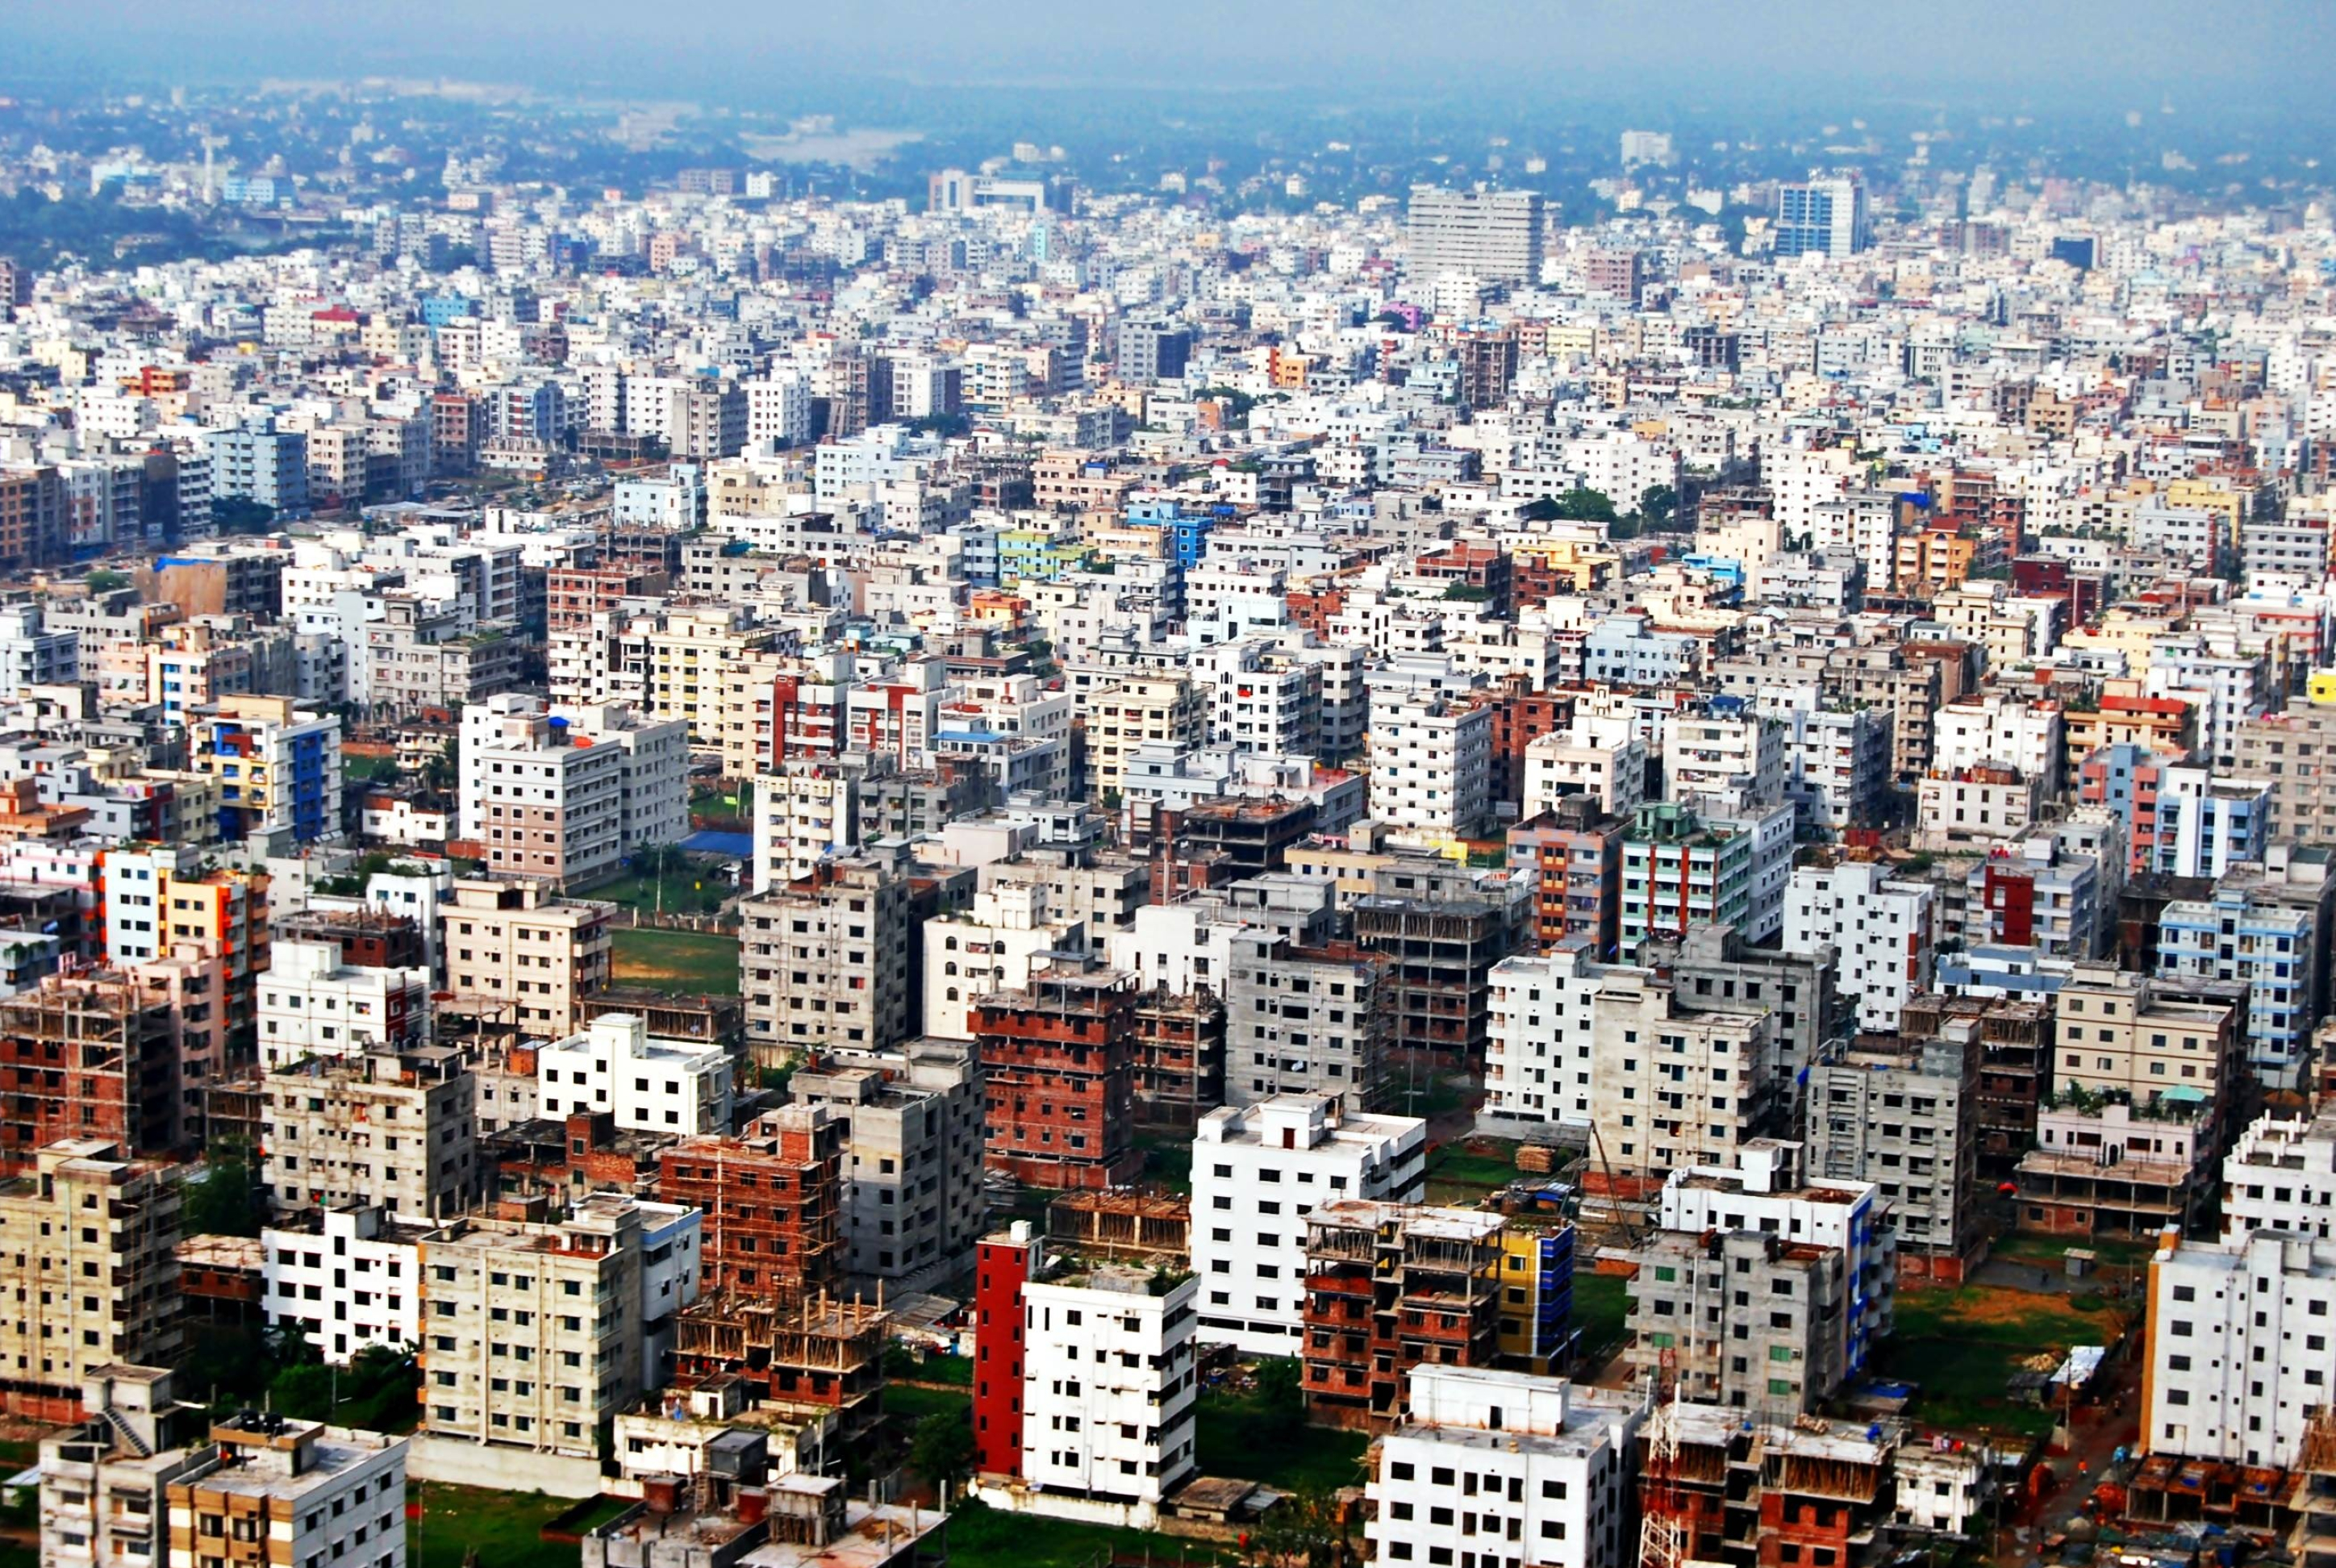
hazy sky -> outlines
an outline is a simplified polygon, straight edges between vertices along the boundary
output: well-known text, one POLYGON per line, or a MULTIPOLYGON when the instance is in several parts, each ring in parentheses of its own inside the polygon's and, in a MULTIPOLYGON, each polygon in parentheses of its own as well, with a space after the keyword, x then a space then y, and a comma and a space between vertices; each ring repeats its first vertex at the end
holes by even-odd
POLYGON ((1404 84, 1463 93, 1481 75, 1563 97, 1635 97, 1674 83, 1683 93, 1792 91, 1817 112, 1835 93, 2026 93, 2057 103, 2170 91, 2199 102, 2316 103, 2336 81, 2336 6, 2316 0, 1942 0, 1922 5, 1848 0, 1678 0, 1645 5, 1612 0, 703 0, 676 5, 622 0, 0 0, 0 78, 63 68, 152 77, 423 72, 556 83, 569 74, 602 83, 637 81, 642 94, 836 70, 950 83, 1070 82, 1159 86, 1404 84))

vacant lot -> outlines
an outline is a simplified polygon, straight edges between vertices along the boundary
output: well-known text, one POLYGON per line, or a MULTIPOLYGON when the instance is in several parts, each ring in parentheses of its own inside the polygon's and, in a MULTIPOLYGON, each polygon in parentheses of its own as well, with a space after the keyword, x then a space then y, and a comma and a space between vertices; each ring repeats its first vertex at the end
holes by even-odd
POLYGON ((612 934, 612 976, 617 984, 644 986, 673 993, 736 995, 739 990, 739 941, 735 938, 718 934, 655 929, 618 927, 612 934))
POLYGON ((1150 1563, 1157 1568, 1210 1568, 1212 1564, 1237 1561, 1231 1548, 1213 1548, 1210 1543, 1134 1531, 1124 1531, 971 1506, 952 1513, 947 1534, 950 1568, 1094 1568, 1097 1563, 1150 1563))
POLYGON ((1256 1395, 1203 1389, 1196 1408, 1197 1459, 1204 1475, 1251 1479, 1278 1490, 1330 1490, 1364 1482, 1363 1462, 1369 1441, 1365 1434, 1303 1425, 1290 1427, 1271 1419, 1256 1395))
POLYGON ((1898 1296, 1894 1333, 1876 1348, 1877 1375, 1917 1383, 1922 1390, 1909 1414, 1922 1423, 1963 1431, 1989 1428, 2031 1434, 2048 1433, 2055 1421, 2050 1411, 2012 1402, 2004 1385, 2029 1356, 2061 1355, 2077 1344, 2113 1345, 2130 1322, 2121 1306, 2092 1295, 2069 1298, 1968 1285, 1952 1289, 1907 1288, 1898 1296))
POLYGON ((1474 1138, 1442 1144, 1431 1154, 1425 1166, 1426 1197, 1430 1203, 1474 1207, 1494 1192, 1517 1179, 1519 1174, 1514 1164, 1516 1144, 1502 1140, 1474 1138))
POLYGON ((579 1557, 578 1546, 544 1542, 538 1534, 542 1525, 572 1505, 569 1500, 531 1493, 511 1493, 445 1485, 415 1483, 409 1487, 409 1502, 421 1501, 423 1518, 408 1521, 409 1561, 418 1568, 462 1568, 467 1553, 475 1549, 481 1568, 573 1568, 579 1557))
POLYGON ((1583 1359, 1592 1368, 1621 1348, 1625 1341, 1628 1313, 1627 1281, 1622 1276, 1594 1273, 1578 1267, 1572 1280, 1572 1323, 1581 1331, 1583 1359))

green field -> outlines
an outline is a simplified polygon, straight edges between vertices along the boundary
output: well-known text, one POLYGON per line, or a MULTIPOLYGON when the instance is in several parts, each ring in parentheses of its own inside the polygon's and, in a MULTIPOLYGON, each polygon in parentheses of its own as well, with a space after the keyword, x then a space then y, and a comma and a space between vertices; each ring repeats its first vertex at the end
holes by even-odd
POLYGON ((2057 1355, 2078 1344, 2113 1344, 2130 1320, 2117 1305, 2094 1295, 2068 1298, 1979 1286, 1949 1289, 1908 1288, 1896 1298, 1894 1333, 1876 1346, 1875 1375, 1918 1383, 1922 1391, 1908 1414, 1921 1423, 1965 1432, 1983 1428, 2039 1436, 2049 1431, 2055 1419, 2050 1411, 2012 1402, 2004 1387, 2026 1357, 2048 1352, 2057 1355))
POLYGON ((898 1418, 903 1426, 911 1427, 928 1416, 938 1414, 951 1414, 970 1424, 972 1398, 970 1391, 959 1392, 918 1387, 907 1387, 896 1383, 887 1385, 882 1397, 883 1407, 886 1413, 898 1418))
POLYGON ((1572 1325, 1582 1331, 1584 1358, 1594 1364, 1621 1347, 1625 1339, 1628 1313, 1627 1281, 1622 1276, 1593 1273, 1578 1268, 1572 1280, 1572 1325))
POLYGON ((1202 1474, 1253 1480, 1278 1490, 1329 1490, 1364 1483, 1363 1459, 1369 1442, 1366 1434, 1307 1426, 1275 1434, 1253 1396, 1203 1390, 1196 1407, 1197 1457, 1202 1474))
MULTIPOLYGON (((1990 1245, 1990 1257, 2049 1270, 2058 1278, 2063 1273, 2063 1261, 2071 1246, 2066 1239, 2037 1235, 2015 1234, 2000 1237, 1990 1245)), ((2086 1241, 2078 1250, 2092 1251, 2103 1268, 2138 1268, 2147 1264, 2158 1245, 2155 1240, 2094 1239, 2086 1241)))
POLYGON ((734 936, 657 929, 618 927, 612 933, 612 978, 615 984, 641 986, 673 993, 736 995, 740 990, 739 942, 734 936))
POLYGON ((948 1530, 948 1557, 952 1568, 1094 1568, 1097 1563, 1150 1563, 1159 1568, 1203 1568, 1237 1560, 1231 1547, 1216 1548, 1209 1543, 1136 1531, 1125 1531, 971 1506, 952 1513, 948 1530))
POLYGON ((579 1554, 578 1546, 544 1542, 539 1535, 540 1528, 570 1506, 572 1501, 535 1493, 511 1493, 438 1484, 414 1483, 409 1488, 409 1503, 419 1498, 425 1509, 422 1521, 408 1521, 409 1561, 416 1568, 462 1568, 467 1553, 476 1548, 480 1568, 574 1568, 579 1554))
POLYGON ((1192 1187, 1192 1139, 1189 1134, 1162 1130, 1139 1134, 1134 1140, 1145 1161, 1144 1178, 1171 1191, 1190 1196, 1192 1187))
POLYGON ((1443 1144, 1432 1152, 1424 1167, 1428 1202, 1474 1207, 1494 1192, 1520 1177, 1514 1163, 1515 1144, 1500 1140, 1470 1140, 1443 1144))
POLYGON ((710 867, 687 866, 678 870, 669 869, 649 877, 628 872, 573 892, 574 897, 641 910, 645 912, 685 913, 715 912, 732 890, 730 885, 713 874, 710 867))
POLYGON ((376 782, 394 779, 400 772, 395 757, 355 755, 344 753, 344 778, 354 781, 376 782))

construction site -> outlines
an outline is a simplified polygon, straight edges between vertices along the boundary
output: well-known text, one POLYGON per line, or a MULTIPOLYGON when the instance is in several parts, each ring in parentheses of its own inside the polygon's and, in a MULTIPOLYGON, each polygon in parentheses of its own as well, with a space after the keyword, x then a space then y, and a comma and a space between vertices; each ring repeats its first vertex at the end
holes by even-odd
POLYGON ((989 1170, 1027 1186, 1048 1190, 1098 1189, 1122 1185, 1137 1174, 1143 1157, 1133 1143, 1135 1021, 1131 977, 1121 970, 1058 965, 1033 973, 1026 989, 994 992, 978 999, 970 1021, 984 1071, 988 1110, 986 1161, 989 1170))
POLYGON ((705 1214, 702 1265, 706 1290, 789 1298, 834 1285, 843 1267, 842 1163, 848 1124, 827 1106, 788 1105, 757 1118, 739 1137, 695 1136, 659 1152, 657 1183, 660 1200, 699 1208, 705 1214))
POLYGON ((1146 1261, 1183 1265, 1190 1256, 1191 1211, 1189 1200, 1171 1194, 1129 1190, 1067 1193, 1054 1199, 1046 1209, 1046 1232, 1049 1242, 1065 1251, 1108 1261, 1146 1261))
POLYGON ((2050 1072, 2051 1009, 2043 1004, 1973 997, 1950 997, 1931 992, 1910 998, 1901 1012, 1901 1040, 1907 1044, 1948 1037, 1960 1021, 1976 1027, 1981 1052, 1978 1096, 1978 1159, 1982 1175, 1992 1182, 2006 1179, 2033 1143, 2039 1109, 2050 1072))
POLYGON ((1188 1132, 1202 1116, 1224 1102, 1226 1017, 1223 1003, 1205 990, 1181 993, 1159 987, 1137 996, 1134 1012, 1134 1110, 1139 1125, 1188 1132))
POLYGON ((832 1411, 847 1438, 866 1431, 879 1419, 883 1350, 891 1315, 881 1301, 838 1298, 822 1290, 789 1301, 727 1290, 702 1298, 677 1319, 675 1388, 684 1392, 726 1373, 743 1379, 756 1402, 781 1408, 832 1411))
POLYGON ((1861 1568, 1889 1556, 1895 1543, 1893 1459, 1903 1435, 1893 1425, 1837 1422, 1806 1416, 1786 1424, 1754 1420, 1737 1411, 1673 1400, 1659 1404, 1645 1430, 1641 1488, 1641 1559, 1650 1568, 1685 1568, 1688 1563, 1724 1564, 1730 1568, 1781 1568, 1786 1564, 1833 1564, 1836 1568, 1861 1568))
POLYGON ((182 1143, 182 1106, 178 1024, 171 1007, 120 973, 99 971, 48 977, 34 989, 0 999, 0 1172, 28 1171, 40 1147, 63 1139, 99 1138, 140 1156, 174 1154, 182 1143))
POLYGON ((1349 1199, 1319 1205, 1308 1216, 1303 1391, 1311 1419, 1326 1426, 1385 1430, 1405 1415, 1406 1373, 1416 1364, 1493 1368, 1500 1353, 1500 1268, 1504 1222, 1498 1214, 1349 1199))

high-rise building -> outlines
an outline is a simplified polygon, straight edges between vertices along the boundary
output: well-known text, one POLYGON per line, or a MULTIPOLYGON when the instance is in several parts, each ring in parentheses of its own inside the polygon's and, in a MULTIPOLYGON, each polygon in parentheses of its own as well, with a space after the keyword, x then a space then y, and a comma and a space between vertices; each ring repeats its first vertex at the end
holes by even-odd
POLYGON ((1444 273, 1468 274, 1490 283, 1532 284, 1540 281, 1543 258, 1544 200, 1540 192, 1522 190, 1456 190, 1420 184, 1413 188, 1409 197, 1407 277, 1422 287, 1444 273))
POLYGON ((1778 186, 1775 252, 1780 258, 1816 254, 1839 259, 1866 249, 1871 242, 1870 219, 1862 176, 1857 170, 1815 172, 1807 181, 1778 186))

